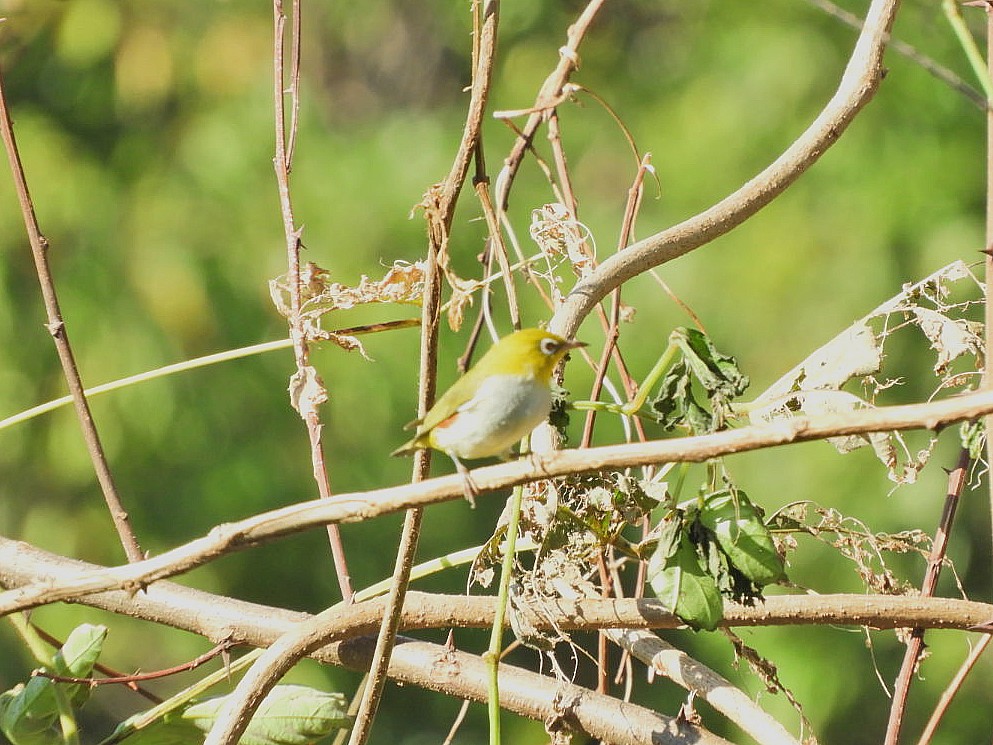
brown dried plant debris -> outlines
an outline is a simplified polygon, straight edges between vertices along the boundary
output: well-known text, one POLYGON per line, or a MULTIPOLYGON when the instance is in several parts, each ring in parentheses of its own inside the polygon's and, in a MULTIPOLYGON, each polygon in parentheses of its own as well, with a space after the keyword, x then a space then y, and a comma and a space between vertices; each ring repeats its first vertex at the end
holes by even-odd
MULTIPOLYGON (((907 382, 902 378, 880 377, 886 357, 884 344, 897 331, 918 332, 934 354, 933 373, 937 382, 930 384, 936 392, 956 393, 978 386, 984 363, 983 325, 968 317, 983 301, 983 287, 963 261, 956 261, 940 269, 919 282, 905 285, 901 291, 814 352, 760 395, 748 408, 753 423, 764 423, 801 414, 813 416, 844 413, 874 406, 879 393, 907 382), (967 293, 972 296, 964 300, 952 300, 953 293, 967 293), (862 389, 856 393, 842 389, 849 383, 862 389)), ((870 435, 830 438, 830 442, 843 454, 867 445, 872 447, 879 461, 887 468, 889 479, 898 484, 913 483, 930 458, 936 441, 935 434, 928 434, 923 444, 911 448, 901 433, 891 432, 870 435)))
MULTIPOLYGON (((383 303, 420 306, 423 297, 426 269, 423 261, 411 263, 397 260, 380 279, 371 279, 364 274, 357 285, 351 286, 331 280, 331 272, 312 262, 306 262, 300 269, 300 317, 306 342, 329 341, 348 351, 357 351, 366 356, 363 346, 356 337, 323 329, 323 316, 334 311, 348 310, 364 304, 383 303)), ((293 320, 290 279, 286 274, 269 281, 270 295, 277 310, 286 318, 293 320)))
MULTIPOLYGON (((552 616, 542 609, 549 600, 600 597, 600 590, 591 578, 596 574, 599 560, 607 546, 626 543, 621 534, 628 525, 640 524, 641 518, 657 504, 640 482, 621 474, 602 474, 571 477, 563 480, 538 482, 527 485, 521 517, 521 534, 537 545, 534 556, 527 566, 518 566, 512 590, 510 620, 518 639, 529 646, 546 652, 568 637, 562 632, 538 632, 528 618, 552 616)), ((485 586, 492 580, 494 569, 502 560, 501 543, 505 540, 506 514, 498 523, 497 531, 476 557, 471 574, 471 581, 485 586)))
MULTIPOLYGON (((901 595, 915 594, 919 592, 914 586, 899 579, 887 564, 887 554, 917 553, 925 561, 930 554, 932 539, 925 531, 916 529, 889 533, 875 533, 860 520, 843 514, 834 508, 825 508, 808 501, 801 501, 786 505, 770 518, 769 522, 777 541, 784 549, 796 547, 795 535, 805 533, 837 549, 843 557, 851 561, 867 589, 880 594, 901 595)), ((954 573, 954 566, 947 557, 944 564, 954 573)))

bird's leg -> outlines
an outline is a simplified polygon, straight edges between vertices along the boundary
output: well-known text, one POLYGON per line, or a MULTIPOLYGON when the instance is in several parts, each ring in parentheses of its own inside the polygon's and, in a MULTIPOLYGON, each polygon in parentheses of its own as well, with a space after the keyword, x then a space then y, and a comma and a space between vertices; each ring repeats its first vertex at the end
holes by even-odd
POLYGON ((450 452, 447 453, 455 465, 458 473, 461 477, 463 482, 463 493, 471 508, 475 509, 475 498, 479 493, 479 489, 473 481, 470 475, 469 469, 462 463, 460 459, 450 452))

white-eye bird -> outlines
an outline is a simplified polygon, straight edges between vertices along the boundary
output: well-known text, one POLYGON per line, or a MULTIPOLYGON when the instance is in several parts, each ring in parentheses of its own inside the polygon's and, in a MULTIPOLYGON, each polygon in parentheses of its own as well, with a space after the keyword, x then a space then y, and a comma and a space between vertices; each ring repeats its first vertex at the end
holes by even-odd
POLYGON ((487 351, 482 358, 441 396, 423 419, 412 422, 408 427, 417 427, 414 437, 391 454, 395 456, 409 454, 418 449, 432 448, 448 454, 463 477, 466 496, 471 501, 476 490, 461 459, 476 459, 494 456, 509 457, 512 447, 549 416, 552 399, 552 373, 558 362, 572 349, 586 345, 582 342, 565 339, 553 333, 530 327, 505 336, 487 351))

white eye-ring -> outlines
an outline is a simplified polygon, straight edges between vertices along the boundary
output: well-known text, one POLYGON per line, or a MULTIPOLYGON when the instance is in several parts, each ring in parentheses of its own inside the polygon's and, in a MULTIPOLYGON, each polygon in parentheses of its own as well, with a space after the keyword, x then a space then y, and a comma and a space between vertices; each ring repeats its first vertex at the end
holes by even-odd
POLYGON ((559 341, 551 337, 544 337, 540 343, 540 351, 547 356, 550 356, 554 354, 560 349, 561 345, 559 341))

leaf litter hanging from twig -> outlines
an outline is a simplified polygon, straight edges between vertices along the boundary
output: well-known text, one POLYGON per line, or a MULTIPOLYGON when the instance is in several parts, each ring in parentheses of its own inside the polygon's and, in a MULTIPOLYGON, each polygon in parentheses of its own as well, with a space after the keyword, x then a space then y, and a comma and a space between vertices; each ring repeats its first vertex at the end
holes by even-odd
MULTIPOLYGON (((953 302, 950 298, 954 285, 968 279, 983 295, 983 287, 963 261, 957 260, 916 283, 905 285, 901 291, 814 352, 760 395, 751 406, 750 418, 755 424, 802 415, 842 414, 859 409, 874 407, 877 393, 904 381, 877 379, 885 359, 885 343, 891 335, 902 329, 916 329, 927 341, 935 356, 933 371, 938 380, 935 392, 945 389, 969 390, 970 372, 983 369, 984 348, 982 323, 964 317, 972 307, 982 302, 982 297, 953 302), (864 397, 841 389, 852 380, 858 382, 866 393, 864 397), (969 371, 955 373, 951 368, 956 361, 970 359, 969 371)), ((923 447, 913 454, 900 433, 886 432, 868 435, 831 438, 830 442, 843 454, 869 444, 887 469, 890 480, 898 484, 913 483, 927 462, 937 441, 933 433, 923 447)))
MULTIPOLYGON (((333 311, 353 309, 357 306, 374 303, 386 303, 420 305, 423 295, 426 269, 423 261, 413 262, 395 261, 381 279, 371 279, 364 274, 355 287, 331 281, 329 271, 312 262, 306 262, 300 269, 300 314, 306 341, 329 341, 348 351, 357 351, 368 358, 362 345, 356 337, 325 330, 322 326, 322 318, 333 311)), ((290 278, 285 274, 269 281, 270 295, 277 310, 286 318, 292 318, 290 278)))

